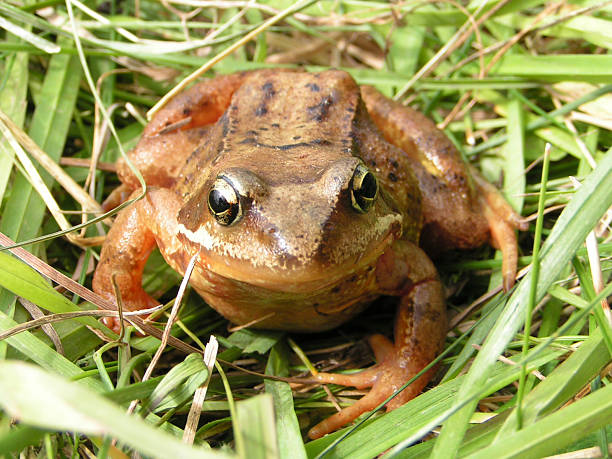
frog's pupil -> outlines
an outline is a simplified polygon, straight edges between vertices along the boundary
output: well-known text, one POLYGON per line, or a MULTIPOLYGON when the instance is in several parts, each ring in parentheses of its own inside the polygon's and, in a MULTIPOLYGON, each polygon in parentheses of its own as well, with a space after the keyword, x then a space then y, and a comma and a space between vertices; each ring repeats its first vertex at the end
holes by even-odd
POLYGON ((353 177, 353 182, 351 192, 351 202, 353 209, 360 213, 366 213, 371 209, 376 199, 378 192, 378 183, 376 177, 363 164, 359 164, 355 170, 353 177))
POLYGON ((218 214, 227 211, 230 207, 230 205, 226 199, 220 191, 213 189, 210 193, 209 198, 210 206, 213 211, 218 214))
POLYGON ((360 191, 361 195, 365 198, 372 199, 376 196, 377 188, 377 183, 375 178, 372 173, 368 172, 364 177, 361 184, 360 191))

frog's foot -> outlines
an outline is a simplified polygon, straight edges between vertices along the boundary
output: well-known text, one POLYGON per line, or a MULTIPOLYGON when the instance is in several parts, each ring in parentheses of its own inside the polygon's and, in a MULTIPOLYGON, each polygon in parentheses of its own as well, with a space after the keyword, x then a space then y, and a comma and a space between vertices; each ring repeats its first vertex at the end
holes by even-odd
MULTIPOLYGON (((159 305, 160 303, 143 291, 141 292, 141 298, 137 299, 131 298, 128 304, 123 304, 123 311, 137 311, 143 309, 149 309, 159 305)), ((120 334, 121 328, 121 322, 119 316, 113 317, 104 317, 102 320, 103 324, 117 334, 120 334)), ((145 320, 149 315, 144 313, 137 316, 145 320)), ((122 325, 127 326, 130 325, 129 321, 124 320, 122 325)))
POLYGON ((515 230, 519 230, 524 231, 528 229, 528 223, 522 219, 512 208, 497 189, 483 178, 481 177, 479 173, 472 169, 472 174, 475 180, 479 193, 479 198, 483 212, 488 224, 491 235, 491 241, 493 246, 501 251, 503 256, 502 267, 503 285, 504 291, 509 291, 514 284, 518 263, 518 244, 515 230))
MULTIPOLYGON (((418 372, 425 364, 410 359, 406 360, 404 353, 396 349, 392 342, 382 335, 374 335, 368 340, 379 363, 372 367, 361 372, 349 375, 328 373, 319 373, 313 378, 323 384, 336 384, 355 387, 359 389, 371 388, 370 392, 352 405, 333 415, 311 428, 308 434, 311 439, 319 438, 340 428, 363 414, 376 408, 418 372)), ((411 384, 386 405, 387 411, 392 410, 402 405, 419 394, 431 376, 430 371, 411 384)))

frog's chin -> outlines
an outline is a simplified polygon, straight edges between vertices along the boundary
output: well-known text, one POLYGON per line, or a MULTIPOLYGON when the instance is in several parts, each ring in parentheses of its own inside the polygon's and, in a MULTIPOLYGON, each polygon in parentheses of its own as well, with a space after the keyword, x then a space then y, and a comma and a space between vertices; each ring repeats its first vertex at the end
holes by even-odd
POLYGON ((211 274, 272 291, 298 293, 321 289, 336 284, 342 279, 352 276, 355 272, 361 272, 369 266, 375 267, 377 260, 391 245, 399 237, 396 230, 390 229, 384 237, 370 243, 362 253, 333 264, 324 264, 313 262, 308 264, 286 265, 275 264, 255 266, 247 261, 243 260, 225 260, 225 263, 219 263, 205 253, 201 252, 199 265, 211 274))

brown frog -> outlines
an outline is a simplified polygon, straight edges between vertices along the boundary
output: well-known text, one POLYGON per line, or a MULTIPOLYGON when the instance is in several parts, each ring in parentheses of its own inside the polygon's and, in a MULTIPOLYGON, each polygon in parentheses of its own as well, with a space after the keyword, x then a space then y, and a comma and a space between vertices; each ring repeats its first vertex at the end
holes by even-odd
MULTIPOLYGON (((130 155, 149 186, 145 198, 120 212, 106 239, 93 281, 94 291, 114 299, 111 277, 114 273, 127 309, 142 309, 158 303, 142 289, 141 280, 144 263, 156 245, 173 269, 183 274, 191 257, 198 255, 190 283, 206 302, 232 322, 265 329, 311 332, 332 329, 356 315, 381 294, 400 298, 395 325, 395 343, 380 334, 369 338, 378 364, 354 375, 318 373, 317 381, 371 389, 366 396, 312 428, 308 435, 317 438, 340 427, 381 403, 436 356, 443 346, 447 329, 443 290, 432 262, 420 246, 431 252, 479 246, 489 240, 504 253, 503 275, 506 289, 513 283, 517 257, 515 230, 523 224, 497 191, 474 172, 469 172, 449 140, 425 116, 388 99, 371 87, 359 87, 347 73, 333 70, 320 73, 262 70, 217 77, 198 84, 174 98, 147 126, 140 141, 130 155)), ((107 208, 115 205, 140 185, 121 159, 117 170, 123 185, 107 202, 107 208)), ((431 370, 389 403, 388 410, 399 406, 419 394, 431 376, 431 370)))

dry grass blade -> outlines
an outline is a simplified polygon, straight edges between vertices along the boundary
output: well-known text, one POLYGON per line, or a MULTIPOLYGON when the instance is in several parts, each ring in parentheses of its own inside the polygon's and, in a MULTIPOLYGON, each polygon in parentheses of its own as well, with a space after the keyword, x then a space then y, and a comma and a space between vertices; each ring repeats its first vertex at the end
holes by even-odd
POLYGON ((21 145, 30 153, 59 184, 63 186, 66 191, 88 211, 95 213, 102 213, 102 209, 98 202, 93 199, 89 194, 56 163, 42 150, 32 140, 27 134, 17 126, 0 110, 0 120, 6 125, 17 141, 21 145))
MULTIPOLYGON (((50 324, 51 321, 47 319, 47 318, 37 305, 21 297, 19 301, 35 320, 20 325, 20 327, 27 324, 31 324, 33 322, 39 321, 41 327, 44 332, 52 341, 58 353, 64 356, 64 349, 60 338, 58 334, 50 324)), ((19 327, 0 333, 0 341, 19 332, 14 330, 19 327), (6 332, 12 332, 9 334, 6 332)), ((31 326, 23 329, 33 328, 31 326)))
MULTIPOLYGON (((59 272, 44 262, 21 247, 8 249, 19 258, 40 273, 70 291, 76 294, 100 308, 110 311, 117 311, 116 305, 59 272)), ((138 317, 134 317, 130 319, 146 333, 159 339, 162 339, 162 332, 138 317)), ((174 337, 170 336, 167 339, 168 344, 186 353, 200 353, 202 351, 174 337)), ((13 241, 5 235, 0 233, 0 245, 5 246, 15 245, 13 241)))
MULTIPOLYGON (((472 29, 476 30, 490 17, 507 4, 510 0, 501 0, 496 5, 473 22, 471 15, 468 20, 457 32, 452 39, 447 42, 426 65, 423 66, 398 92, 394 98, 397 100, 401 99, 406 93, 419 79, 424 78, 434 71, 450 54, 464 43, 471 35, 472 29)), ((477 15, 482 8, 487 4, 483 2, 475 14, 477 15)))
MULTIPOLYGON (((186 270, 177 295, 175 300, 169 317, 162 333, 161 342, 143 376, 142 381, 147 381, 150 377, 167 345, 171 336, 170 334, 173 326, 177 318, 183 296, 196 261, 198 257, 198 253, 191 258, 186 270)), ((139 400, 135 400, 130 405, 128 411, 129 413, 133 412, 139 400)))
MULTIPOLYGON (((44 201, 60 227, 64 230, 70 229, 70 225, 61 211, 56 201, 40 176, 40 175, 27 155, 23 150, 7 126, 6 122, 12 122, 0 110, 0 130, 4 136, 12 146, 15 153, 27 174, 30 182, 44 201)), ((68 238, 76 242, 73 235, 67 234, 68 238)))
POLYGON ((47 53, 51 54, 60 52, 61 48, 55 44, 38 36, 23 28, 19 27, 2 17, 0 17, 0 28, 4 29, 10 32, 14 35, 35 46, 47 53))
MULTIPOLYGON (((119 317, 119 311, 101 310, 84 310, 82 311, 78 311, 54 314, 44 315, 37 317, 33 320, 19 324, 18 326, 11 328, 0 333, 0 341, 1 341, 17 334, 34 328, 41 327, 45 328, 46 325, 56 322, 60 322, 76 318, 85 317, 119 317)), ((156 309, 155 307, 151 309, 134 311, 129 311, 122 313, 125 317, 145 315, 156 309)), ((33 312, 28 309, 31 314, 33 312)), ((24 302, 23 298, 21 301, 24 302)))
POLYGON ((151 119, 159 110, 167 104, 169 100, 175 96, 187 86, 213 67, 216 64, 266 30, 273 25, 295 12, 313 3, 313 0, 301 0, 270 18, 229 47, 222 52, 218 54, 197 70, 192 73, 166 94, 160 100, 152 109, 147 112, 147 119, 151 119))
MULTIPOLYGON (((593 284, 596 293, 600 293, 604 288, 605 284, 604 284, 597 239, 593 230, 591 231, 586 239, 586 245, 591 273, 593 280, 593 284)), ((606 298, 601 299, 601 306, 610 326, 612 326, 612 317, 609 304, 606 298)))
MULTIPOLYGON (((85 158, 78 158, 62 157, 60 160, 60 165, 64 166, 68 166, 88 168, 91 167, 92 160, 85 158)), ((116 167, 114 163, 98 162, 95 166, 96 170, 111 172, 116 172, 116 167)))
MULTIPOLYGON (((109 25, 112 24, 107 18, 88 7, 80 1, 76 0, 68 0, 73 4, 82 11, 93 18, 100 23, 109 25)), ((127 30, 121 27, 116 27, 115 30, 121 35, 129 40, 133 42, 140 42, 141 39, 127 30)))
POLYGON ((585 448, 585 449, 555 455, 551 456, 547 456, 542 459, 587 459, 607 457, 612 456, 612 443, 608 443, 608 456, 604 456, 600 447, 585 448))
POLYGON ((188 444, 193 444, 198 424, 202 410, 202 405, 205 399, 219 346, 217 339, 213 336, 211 336, 206 346, 203 358, 205 364, 208 370, 208 377, 204 384, 197 389, 194 395, 191 407, 189 412, 187 421, 185 427, 182 441, 188 444))

